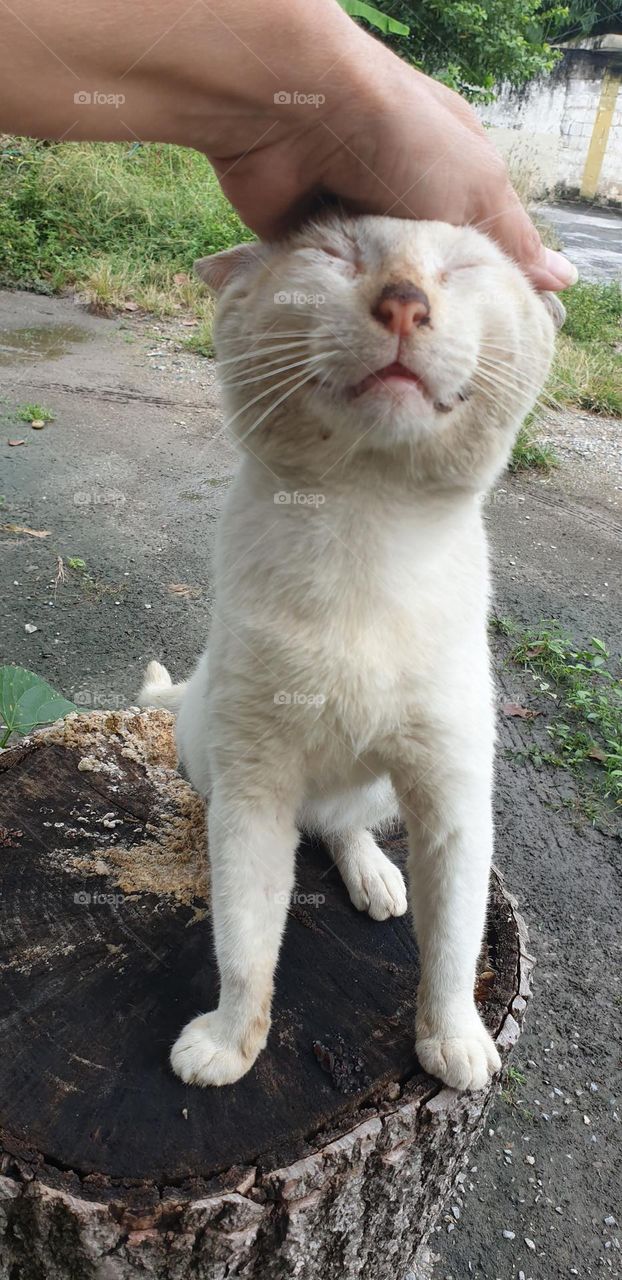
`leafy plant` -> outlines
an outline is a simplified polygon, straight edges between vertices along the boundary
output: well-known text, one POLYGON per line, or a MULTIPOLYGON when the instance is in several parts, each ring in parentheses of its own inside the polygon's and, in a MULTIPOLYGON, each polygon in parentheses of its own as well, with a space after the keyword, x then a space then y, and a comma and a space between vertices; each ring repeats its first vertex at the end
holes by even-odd
POLYGON ((530 416, 521 427, 514 445, 509 465, 510 471, 514 472, 533 469, 547 473, 558 464, 558 459, 552 446, 547 443, 538 440, 534 430, 535 419, 530 416))
POLYGON ((550 35, 569 18, 567 5, 552 4, 544 14, 540 0, 489 0, 483 5, 480 0, 404 0, 378 0, 378 7, 409 27, 409 35, 394 39, 390 32, 384 37, 401 56, 408 57, 415 65, 471 98, 485 100, 493 97, 495 86, 503 80, 519 85, 551 68, 561 55, 549 42, 550 35))
POLYGON ((84 559, 80 557, 69 557, 67 560, 67 565, 70 569, 81 572, 86 570, 86 563, 84 559))
POLYGON ((410 30, 408 26, 362 0, 339 0, 340 4, 351 17, 365 20, 369 25, 385 34, 394 34, 408 37, 410 30))
POLYGON ((5 747, 12 733, 25 734, 35 727, 51 723, 77 709, 75 704, 66 699, 36 674, 18 666, 0 666, 0 716, 2 723, 0 730, 0 748, 5 747))
POLYGON ((16 417, 21 421, 30 423, 34 421, 49 422, 54 421, 54 414, 50 411, 40 405, 36 404, 27 404, 19 406, 16 413, 16 417))

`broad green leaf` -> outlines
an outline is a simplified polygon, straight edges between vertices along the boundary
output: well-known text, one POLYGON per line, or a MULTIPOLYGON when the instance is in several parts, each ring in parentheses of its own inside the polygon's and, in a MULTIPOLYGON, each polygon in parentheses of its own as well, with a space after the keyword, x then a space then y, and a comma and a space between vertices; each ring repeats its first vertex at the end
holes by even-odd
POLYGON ((5 746, 11 734, 15 732, 23 734, 40 725, 51 723, 77 709, 74 703, 66 699, 36 674, 18 666, 0 666, 0 719, 4 727, 0 729, 0 746, 5 746))
POLYGON ((349 15, 354 18, 362 18, 375 28, 386 34, 395 34, 405 36, 410 35, 410 27, 390 17, 363 0, 339 0, 340 4, 349 15))

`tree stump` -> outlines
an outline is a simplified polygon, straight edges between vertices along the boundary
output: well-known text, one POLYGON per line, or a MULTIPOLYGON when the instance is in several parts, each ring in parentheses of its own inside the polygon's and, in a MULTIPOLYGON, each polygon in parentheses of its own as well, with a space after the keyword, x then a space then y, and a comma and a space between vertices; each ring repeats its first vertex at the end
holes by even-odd
MULTIPOLYGON (((0 1004, 3 1030, 0 1075, 0 1280, 170 1280, 243 1278, 317 1280, 402 1280, 423 1275, 427 1236, 483 1122, 493 1091, 460 1096, 424 1074, 412 1052, 418 957, 408 917, 378 924, 355 910, 322 845, 306 838, 299 848, 297 885, 278 972, 273 1023, 268 1046, 248 1076, 234 1086, 203 1090, 183 1085, 170 1071, 167 1052, 182 1024, 217 1001, 217 977, 212 947, 203 803, 176 773, 172 722, 168 713, 126 711, 72 716, 0 754, 0 855, 1 901, 0 1004)), ((477 994, 487 1024, 503 1050, 517 1039, 530 987, 524 928, 497 875, 493 875, 488 930, 477 994)), ((404 838, 399 832, 384 843, 399 864, 405 860, 404 838)))

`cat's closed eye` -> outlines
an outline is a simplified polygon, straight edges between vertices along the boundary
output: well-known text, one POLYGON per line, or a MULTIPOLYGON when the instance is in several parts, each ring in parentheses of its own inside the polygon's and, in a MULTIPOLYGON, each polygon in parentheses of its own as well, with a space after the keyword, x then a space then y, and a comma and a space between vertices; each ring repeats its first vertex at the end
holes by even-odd
POLYGON ((455 274, 480 268, 483 264, 477 261, 472 261, 468 262, 462 262, 454 263, 442 270, 439 275, 439 279, 441 283, 445 283, 455 274))

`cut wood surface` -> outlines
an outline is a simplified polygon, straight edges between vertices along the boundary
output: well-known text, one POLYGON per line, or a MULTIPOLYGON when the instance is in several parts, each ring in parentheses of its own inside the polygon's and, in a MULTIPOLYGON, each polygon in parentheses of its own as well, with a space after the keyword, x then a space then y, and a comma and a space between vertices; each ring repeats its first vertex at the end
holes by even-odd
MULTIPOLYGON (((215 1007, 218 990, 212 944, 203 803, 176 773, 171 717, 163 712, 74 715, 0 755, 0 1014, 3 1034, 0 1068, 0 1280, 123 1280, 140 1276, 221 1280, 227 1277, 393 1280, 422 1273, 426 1237, 482 1123, 493 1090, 468 1097, 444 1088, 421 1071, 412 1050, 418 955, 407 916, 379 924, 356 911, 322 845, 306 838, 298 851, 296 887, 278 972, 273 1023, 267 1048, 248 1075, 234 1086, 203 1090, 186 1086, 169 1070, 168 1050, 180 1028, 193 1014, 215 1007)), ((516 1040, 528 993, 529 966, 522 925, 497 876, 493 876, 487 942, 482 954, 477 994, 483 1016, 502 1049, 516 1040)), ((383 845, 400 866, 405 860, 404 837, 398 832, 383 845)))

